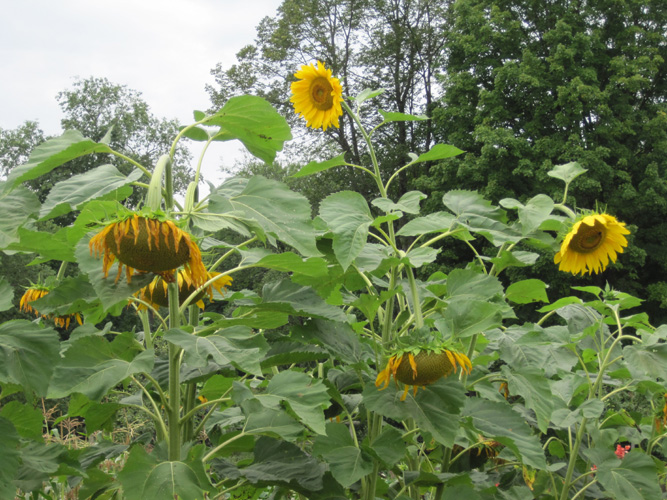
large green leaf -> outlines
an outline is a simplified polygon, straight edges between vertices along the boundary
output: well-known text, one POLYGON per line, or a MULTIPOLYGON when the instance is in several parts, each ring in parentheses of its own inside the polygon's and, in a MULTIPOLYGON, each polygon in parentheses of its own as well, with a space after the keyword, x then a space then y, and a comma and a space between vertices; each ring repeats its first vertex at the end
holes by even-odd
POLYGON ((372 456, 365 451, 356 446, 347 426, 339 423, 327 423, 326 428, 326 436, 322 435, 317 437, 313 446, 313 453, 321 456, 328 464, 332 474, 337 481, 345 487, 349 487, 357 481, 372 472, 374 466, 372 456))
POLYGON ((329 406, 330 400, 326 386, 318 379, 314 379, 303 373, 292 371, 284 371, 274 376, 270 381, 265 392, 256 396, 263 406, 273 409, 278 409, 284 401, 303 423, 319 434, 325 434, 323 407, 329 406))
POLYGON ((106 199, 121 200, 131 193, 131 189, 122 195, 117 191, 122 187, 139 179, 143 174, 140 170, 136 169, 126 177, 112 165, 106 164, 58 183, 52 188, 41 208, 39 215, 41 220, 53 218, 79 208, 88 201, 101 198, 106 199))
POLYGON ((290 190, 285 184, 259 176, 254 176, 249 179, 230 179, 210 198, 208 210, 213 214, 222 214, 229 213, 244 220, 253 221, 266 233, 272 244, 276 238, 293 247, 306 256, 320 256, 315 244, 316 233, 312 225, 310 204, 304 196, 290 190), (235 186, 231 192, 227 193, 224 188, 227 183, 231 183, 235 186))
POLYGON ((126 463, 121 472, 118 473, 118 479, 123 487, 124 497, 130 500, 173 500, 177 497, 181 500, 203 500, 205 491, 209 491, 213 488, 207 478, 201 459, 191 451, 186 461, 160 461, 154 453, 148 454, 140 445, 132 447, 126 463))
POLYGON ((407 447, 403 440, 402 435, 396 428, 389 426, 385 426, 380 435, 373 442, 370 446, 371 452, 375 454, 376 458, 382 462, 386 467, 390 468, 404 457, 407 447))
POLYGON ((551 391, 550 384, 543 371, 533 368, 526 367, 515 370, 510 370, 507 365, 501 367, 502 374, 506 377, 510 394, 522 396, 526 403, 526 407, 531 409, 535 412, 537 419, 538 427, 543 433, 547 432, 553 408, 553 402, 554 396, 551 391))
POLYGON ((49 398, 57 398, 64 397, 75 392, 80 392, 93 401, 99 402, 111 388, 130 376, 139 373, 150 373, 153 367, 154 359, 154 350, 143 350, 142 346, 134 338, 131 331, 117 336, 111 343, 101 336, 87 336, 77 339, 65 353, 61 363, 55 370, 49 392, 49 398))
POLYGON ((487 438, 492 439, 501 443, 513 451, 516 456, 524 463, 538 469, 546 469, 546 462, 543 450, 539 440, 533 433, 522 417, 511 408, 507 403, 490 401, 477 398, 468 398, 462 414, 471 418, 473 426, 487 438))
POLYGON ((244 402, 240 405, 247 418, 243 430, 246 434, 261 435, 280 438, 289 441, 295 441, 304 434, 306 428, 280 408, 268 408, 255 398, 244 402))
POLYGON ((436 144, 427 152, 422 154, 416 159, 410 163, 418 163, 428 161, 433 161, 445 159, 456 156, 465 152, 455 147, 450 145, 440 144, 436 144))
POLYGON ((418 217, 406 223, 396 234, 399 236, 417 236, 434 232, 445 232, 451 229, 455 222, 456 218, 447 212, 435 212, 422 217, 418 217))
POLYGON ((360 341, 359 337, 347 323, 322 320, 316 319, 308 322, 304 325, 294 327, 293 332, 293 336, 305 342, 314 343, 320 345, 330 353, 330 355, 347 364, 366 363, 375 356, 370 347, 360 341))
POLYGON ((334 158, 321 162, 313 161, 309 163, 303 167, 296 173, 291 176, 295 178, 302 177, 324 171, 339 166, 346 165, 345 157, 344 153, 334 158))
POLYGON ((242 260, 240 264, 246 266, 250 265, 260 267, 277 270, 283 272, 297 272, 304 275, 312 277, 326 277, 328 273, 328 267, 327 263, 323 258, 317 257, 313 257, 305 259, 292 252, 286 252, 278 254, 274 254, 263 248, 254 248, 240 252, 242 260))
POLYGON ((253 463, 241 470, 244 477, 254 484, 279 484, 288 485, 293 482, 306 489, 316 491, 322 489, 322 479, 326 471, 325 465, 319 462, 314 458, 306 454, 296 445, 267 437, 260 437, 255 444, 253 463))
POLYGON ((490 299, 503 293, 503 288, 498 278, 471 270, 465 269, 455 269, 447 276, 447 295, 450 297, 464 297, 470 299, 490 299))
POLYGON ((77 275, 79 276, 64 279, 45 296, 35 301, 31 302, 31 306, 42 314, 53 314, 62 316, 85 310, 91 307, 91 303, 97 301, 97 296, 93 288, 85 275, 77 275))
POLYGON ((608 449, 597 449, 593 448, 585 450, 585 455, 596 467, 595 477, 608 495, 617 500, 659 500, 663 498, 660 488, 656 465, 652 458, 641 452, 631 452, 626 454, 622 460, 616 457, 613 451, 608 449))
POLYGON ((28 391, 33 391, 39 396, 45 396, 49 382, 54 369, 60 363, 59 344, 59 337, 56 331, 50 328, 43 328, 36 324, 23 320, 15 320, 0 324, 0 382, 18 384, 28 391))
POLYGON ((525 304, 535 302, 549 302, 546 292, 547 285, 542 281, 538 279, 527 279, 512 283, 506 290, 506 298, 511 301, 518 304, 525 304))
POLYGON ((646 346, 640 345, 629 345, 623 348, 623 353, 628 367, 634 378, 641 380, 651 380, 660 379, 667 381, 667 343, 661 343, 646 346))
POLYGON ((328 304, 310 287, 299 285, 286 279, 284 280, 265 284, 262 290, 262 300, 255 307, 260 310, 266 310, 277 311, 299 316, 328 319, 336 321, 344 321, 347 319, 345 313, 339 308, 328 304))
POLYGON ((4 404, 0 409, 0 417, 4 418, 10 421, 21 437, 41 441, 44 421, 44 416, 41 410, 30 405, 24 404, 19 401, 14 400, 4 404))
POLYGON ((442 313, 443 318, 436 320, 435 324, 437 328, 445 334, 454 338, 466 338, 499 326, 502 324, 502 305, 498 303, 475 299, 471 299, 465 296, 457 296, 447 301, 448 305, 442 313))
POLYGON ((550 176, 562 180, 567 184, 568 184, 577 177, 588 171, 586 169, 582 168, 578 162, 572 162, 556 166, 546 174, 550 176))
POLYGON ((413 214, 418 214, 420 210, 419 202, 427 197, 427 196, 419 191, 410 191, 401 196, 401 198, 395 203, 387 198, 378 198, 372 201, 372 204, 387 213, 398 211, 413 214))
POLYGON ((0 415, 0 497, 10 499, 15 498, 16 488, 14 481, 18 471, 21 458, 19 448, 20 437, 16 430, 10 421, 0 415))
POLYGON ((443 204, 458 216, 466 214, 472 214, 487 217, 493 220, 500 221, 506 221, 505 212, 492 204, 475 191, 461 190, 452 190, 443 195, 443 204))
POLYGON ((319 215, 323 219, 334 236, 333 243, 333 249, 336 256, 343 269, 347 269, 365 245, 368 238, 368 230, 373 220, 368 204, 361 194, 351 191, 342 191, 331 195, 321 201, 319 215))
POLYGON ((74 262, 74 255, 72 247, 66 239, 66 231, 60 230, 55 233, 51 233, 40 231, 35 231, 22 227, 17 230, 18 241, 14 241, 7 246, 9 250, 28 253, 36 253, 41 256, 40 261, 56 260, 70 262, 74 262))
POLYGON ((410 415, 414 418, 418 426, 431 434, 435 440, 446 446, 452 446, 459 427, 459 415, 465 401, 465 390, 456 377, 442 378, 435 383, 427 386, 425 390, 419 390, 416 396, 409 392, 404 402, 410 415))
POLYGON ((17 232, 20 227, 27 222, 30 217, 39 211, 40 204, 37 195, 22 186, 11 191, 1 189, 4 183, 0 183, 0 215, 0 248, 6 248, 9 244, 18 240, 18 236, 17 232))
POLYGON ((14 297, 14 290, 10 284, 4 278, 0 278, 0 311, 5 311, 14 307, 13 301, 14 297))
POLYGON ((76 452, 71 451, 66 447, 59 443, 49 443, 45 444, 31 441, 26 443, 21 449, 21 460, 22 462, 17 475, 16 485, 24 491, 32 491, 42 487, 42 483, 47 480, 58 471, 63 475, 67 474, 72 475, 80 475, 83 473, 78 462, 73 456, 76 452))
POLYGON ((241 141, 250 153, 268 163, 273 163, 277 151, 282 150, 284 142, 292 138, 289 126, 284 118, 264 99, 256 96, 245 95, 230 98, 218 112, 203 120, 204 125, 218 125, 229 139, 237 139, 241 141))
POLYGON ((49 172, 55 168, 73 159, 92 153, 108 153, 112 151, 108 145, 95 142, 85 137, 79 132, 75 130, 67 130, 60 136, 48 140, 34 148, 30 156, 28 162, 13 169, 8 176, 7 183, 9 188, 16 187, 19 183, 37 178, 49 172))
POLYGON ((203 337, 188 333, 182 330, 172 329, 165 333, 164 339, 184 349, 184 360, 189 366, 196 367, 206 366, 210 360, 220 365, 232 364, 244 371, 261 376, 260 361, 269 348, 263 336, 258 334, 254 334, 250 328, 242 326, 237 326, 220 330, 215 334, 203 337))

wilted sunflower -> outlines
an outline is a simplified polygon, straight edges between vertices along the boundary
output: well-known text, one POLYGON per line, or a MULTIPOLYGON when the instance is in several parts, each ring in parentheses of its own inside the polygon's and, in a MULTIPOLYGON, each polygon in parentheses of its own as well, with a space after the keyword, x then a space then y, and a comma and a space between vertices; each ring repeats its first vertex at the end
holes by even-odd
POLYGON ((21 311, 29 314, 34 313, 36 317, 40 317, 47 319, 52 319, 56 325, 62 328, 69 328, 70 323, 72 318, 76 319, 79 325, 83 324, 79 313, 64 316, 42 315, 29 304, 45 296, 49 293, 50 289, 46 287, 36 285, 27 289, 23 296, 21 297, 19 307, 21 311))
POLYGON ((307 126, 314 128, 321 128, 325 131, 331 124, 339 129, 339 118, 342 114, 342 87, 338 79, 331 76, 331 69, 327 70, 322 62, 318 61, 316 67, 312 64, 303 66, 294 74, 299 80, 291 84, 291 91, 293 95, 290 100, 294 104, 295 112, 306 119, 307 126))
POLYGON ((98 256, 104 253, 103 266, 104 277, 108 276, 109 269, 115 260, 119 260, 117 282, 120 277, 123 265, 126 266, 127 280, 129 284, 134 270, 159 274, 169 281, 174 270, 182 264, 192 283, 199 287, 206 281, 206 269, 202 262, 199 248, 191 239, 189 235, 176 226, 172 221, 146 217, 133 214, 126 218, 109 224, 99 233, 92 238, 89 243, 90 252, 98 256))
MULTIPOLYGON (((157 308, 158 306, 168 307, 168 284, 162 277, 158 276, 149 284, 135 293, 137 297, 157 308)), ((225 289, 233 282, 231 276, 226 275, 219 278, 206 288, 201 290, 194 298, 192 302, 196 304, 200 309, 204 309, 203 297, 207 295, 212 302, 213 298, 213 289, 217 290, 220 294, 224 294, 225 289)), ((178 273, 179 303, 182 303, 198 288, 187 273, 181 270, 178 273)), ((221 275, 221 273, 213 272, 207 274, 206 281, 221 275)), ((146 306, 138 306, 142 308, 146 306)))
POLYGON ((464 373, 470 373, 472 366, 468 356, 454 351, 443 349, 439 351, 421 350, 415 355, 411 352, 400 352, 390 357, 384 370, 379 373, 374 384, 382 390, 388 387, 391 377, 405 384, 405 389, 400 401, 406 400, 408 389, 413 385, 413 392, 415 396, 419 388, 433 383, 442 377, 456 372, 459 366, 464 373))
POLYGON ((605 213, 593 213, 593 214, 585 216, 575 223, 564 239, 559 250, 554 257, 554 262, 559 265, 559 270, 575 274, 598 273, 606 269, 609 261, 616 262, 618 253, 623 253, 623 248, 627 246, 627 241, 624 235, 630 234, 624 223, 618 222, 616 218, 605 213))

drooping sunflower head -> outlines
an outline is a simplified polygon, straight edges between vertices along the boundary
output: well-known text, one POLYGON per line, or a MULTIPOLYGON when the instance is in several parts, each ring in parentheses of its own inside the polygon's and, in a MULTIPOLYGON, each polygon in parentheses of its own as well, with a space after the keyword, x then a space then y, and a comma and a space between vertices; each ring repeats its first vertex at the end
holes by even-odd
MULTIPOLYGON (((134 293, 138 298, 156 308, 161 306, 168 307, 168 284, 161 276, 156 276, 154 280, 145 287, 134 293)), ((226 288, 232 284, 232 277, 215 272, 207 272, 206 282, 216 278, 210 285, 200 290, 191 302, 196 304, 200 309, 204 309, 204 304, 203 299, 205 295, 213 302, 213 289, 217 290, 221 295, 225 293, 226 288)), ((179 303, 182 304, 198 287, 187 273, 182 270, 178 272, 179 303)), ((146 306, 140 305, 140 309, 144 309, 146 306)))
POLYGON ((618 253, 622 253, 624 247, 628 245, 625 235, 630 234, 624 223, 620 222, 614 217, 605 213, 595 213, 580 218, 572 227, 563 240, 560 249, 554 257, 554 262, 559 265, 559 270, 574 274, 597 273, 605 270, 610 261, 616 262, 618 253))
POLYGON ((192 282, 198 287, 206 281, 206 270, 201 258, 199 247, 192 241, 189 235, 178 227, 170 220, 159 216, 154 218, 136 214, 132 214, 105 226, 103 230, 92 238, 89 243, 90 253, 98 256, 103 255, 103 270, 105 278, 116 258, 119 262, 116 282, 120 277, 123 265, 126 266, 127 281, 130 282, 134 270, 159 274, 169 280, 174 270, 182 265, 192 282))
POLYGON ((291 84, 292 96, 290 100, 294 104, 295 113, 305 118, 308 126, 314 128, 321 128, 325 131, 331 124, 339 129, 339 118, 342 114, 342 87, 338 78, 333 77, 330 69, 326 69, 323 63, 318 60, 316 68, 313 64, 303 66, 294 74, 299 80, 291 84))
POLYGON ((427 350, 415 349, 408 351, 400 351, 390 357, 385 368, 378 375, 374 384, 382 390, 387 388, 392 376, 397 381, 406 385, 401 400, 405 400, 410 386, 413 386, 413 394, 416 395, 419 387, 424 387, 435 382, 441 378, 457 372, 459 367, 464 373, 470 373, 472 366, 468 357, 464 354, 446 349, 427 350))
POLYGON ((34 313, 35 316, 53 320, 56 325, 62 328, 68 328, 72 319, 76 319, 76 320, 80 326, 82 323, 82 319, 80 313, 71 314, 63 316, 45 315, 40 313, 31 306, 31 303, 45 296, 50 292, 50 288, 39 285, 34 285, 28 288, 20 300, 19 309, 24 312, 30 314, 34 313))

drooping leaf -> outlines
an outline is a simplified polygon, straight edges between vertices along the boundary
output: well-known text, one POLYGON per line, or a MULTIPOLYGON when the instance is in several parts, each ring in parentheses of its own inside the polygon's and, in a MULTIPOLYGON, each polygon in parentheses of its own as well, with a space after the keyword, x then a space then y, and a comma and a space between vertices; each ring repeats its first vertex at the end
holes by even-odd
POLYGON ((364 364, 374 357, 374 353, 370 347, 360 341, 359 337, 347 323, 316 319, 308 322, 302 326, 296 326, 293 330, 293 336, 305 342, 319 344, 330 353, 330 355, 347 364, 364 364))
POLYGON ((24 187, 20 187, 11 191, 3 189, 4 183, 0 183, 0 248, 6 248, 10 243, 18 241, 18 229, 26 223, 32 215, 36 214, 39 210, 40 204, 36 194, 24 187))
POLYGON ((373 471, 373 461, 371 456, 365 451, 355 446, 354 442, 346 425, 337 423, 327 423, 326 428, 326 434, 317 437, 313 446, 313 453, 322 456, 327 463, 334 477, 343 487, 348 487, 373 471))
POLYGON ((60 362, 59 345, 59 337, 56 331, 51 328, 43 328, 36 324, 23 320, 15 320, 0 324, 0 382, 18 384, 22 386, 29 391, 33 391, 39 396, 45 396, 53 371, 60 362))
POLYGON ((85 310, 90 307, 91 303, 97 300, 97 296, 93 288, 85 275, 78 275, 78 276, 64 279, 45 296, 35 301, 31 302, 31 306, 42 314, 46 315, 53 314, 62 316, 85 310))
POLYGON ((634 378, 639 380, 646 379, 654 380, 659 378, 667 382, 667 344, 661 343, 646 346, 640 345, 629 345, 623 348, 623 354, 627 365, 634 378))
POLYGON ((187 461, 161 461, 153 454, 148 454, 141 446, 136 445, 131 450, 124 468, 118 474, 118 479, 122 486, 125 497, 129 500, 144 500, 148 499, 161 500, 172 500, 177 497, 182 500, 201 500, 204 496, 204 492, 210 490, 211 486, 207 479, 201 459, 191 453, 187 461))
POLYGON ((262 301, 255 306, 260 309, 278 311, 301 316, 334 320, 335 321, 345 321, 346 317, 343 311, 339 308, 330 305, 320 298, 318 294, 311 288, 296 284, 286 279, 279 281, 265 284, 262 290, 262 301))
POLYGON ((178 329, 172 329, 165 333, 164 339, 184 349, 184 359, 187 364, 193 367, 202 367, 207 365, 210 360, 220 365, 232 364, 240 369, 256 375, 262 375, 260 361, 268 349, 268 345, 262 335, 254 334, 249 327, 237 326, 220 330, 215 334, 204 336, 194 335, 178 329))
POLYGON ((11 242, 8 246, 9 250, 28 253, 36 253, 41 256, 40 261, 43 262, 50 260, 54 260, 70 262, 74 262, 74 254, 70 245, 66 240, 66 231, 60 230, 56 233, 49 233, 41 231, 36 231, 25 228, 19 228, 17 231, 18 241, 11 242))
POLYGON ((507 365, 503 365, 501 370, 507 381, 510 394, 522 396, 526 402, 526 406, 535 412, 539 429, 546 434, 548 428, 553 407, 553 403, 554 395, 552 394, 549 382, 543 371, 538 369, 525 367, 519 370, 512 370, 508 369, 507 365))
POLYGON ((44 419, 43 413, 39 409, 27 404, 24 404, 19 401, 14 400, 4 404, 0 409, 0 417, 9 420, 21 437, 38 441, 42 441, 42 434, 44 419))
POLYGON ((538 279, 528 279, 526 280, 518 281, 511 284, 506 291, 506 298, 509 300, 518 304, 525 304, 535 302, 548 302, 548 298, 546 292, 546 284, 542 281, 538 279))
POLYGON ((256 396, 263 406, 274 409, 280 408, 281 402, 288 404, 292 411, 301 419, 303 423, 319 434, 325 434, 323 408, 330 405, 330 397, 324 384, 318 379, 314 379, 303 373, 291 371, 283 371, 273 377, 270 381, 265 392, 256 396))
POLYGON ((406 223, 397 233, 398 236, 417 236, 434 232, 445 232, 450 230, 454 224, 456 219, 454 216, 446 212, 436 212, 425 216, 416 218, 406 223))
POLYGON ((491 258, 490 260, 494 265, 497 272, 499 273, 508 267, 524 267, 532 265, 536 262, 539 257, 539 254, 531 252, 521 251, 513 251, 503 250, 499 256, 491 258))
POLYGON ((67 130, 61 136, 50 139, 34 148, 30 156, 28 162, 13 169, 8 176, 7 183, 10 189, 15 187, 22 182, 34 179, 43 175, 63 164, 78 157, 93 153, 107 153, 112 152, 108 145, 95 142, 85 137, 79 132, 75 130, 67 130))
POLYGON ((368 229, 373 221, 367 202, 361 194, 351 191, 342 191, 333 194, 324 199, 320 205, 320 215, 334 235, 333 248, 336 257, 345 271, 360 252, 366 243, 368 236, 368 229))
POLYGON ((447 300, 447 306, 442 312, 443 318, 435 321, 436 327, 446 335, 456 338, 466 338, 499 326, 502 324, 502 305, 498 303, 485 300, 475 299, 470 298, 464 294, 447 300))
POLYGON ((5 311, 14 307, 13 303, 14 295, 14 291, 10 284, 3 278, 0 278, 0 312, 5 311))
POLYGON ((377 198, 371 202, 372 204, 387 213, 398 211, 413 214, 418 214, 420 210, 419 204, 421 200, 425 199, 427 196, 419 191, 411 191, 406 193, 395 203, 387 198, 377 198))
POLYGON ((520 415, 512 410, 507 403, 491 401, 475 398, 468 398, 462 414, 471 418, 473 426, 487 438, 492 439, 501 443, 513 451, 516 456, 524 463, 538 469, 546 469, 546 462, 543 450, 540 442, 520 415))
POLYGON ((297 363, 302 363, 316 361, 322 361, 329 359, 330 355, 327 351, 315 345, 306 345, 299 343, 286 341, 278 342, 272 344, 269 351, 261 361, 261 367, 264 369, 274 366, 286 365, 288 366, 297 363))
POLYGON ((112 165, 106 164, 58 183, 51 189, 39 212, 40 220, 50 219, 77 209, 88 201, 95 199, 100 199, 104 200, 109 198, 120 201, 131 193, 131 189, 123 196, 117 196, 117 190, 139 179, 144 173, 137 169, 127 176, 123 175, 112 165))
POLYGON ((334 158, 321 162, 313 161, 309 163, 303 167, 296 173, 290 176, 294 178, 302 177, 331 169, 339 166, 346 165, 345 157, 344 153, 334 158))
POLYGON ((269 237, 269 241, 273 244, 276 238, 293 247, 306 256, 320 256, 315 244, 316 233, 312 225, 310 204, 306 198, 302 195, 290 190, 285 184, 259 176, 254 176, 249 179, 231 179, 223 184, 222 188, 229 183, 233 183, 235 187, 231 192, 227 193, 224 189, 220 189, 210 198, 209 211, 216 213, 229 213, 239 216, 244 220, 253 221, 269 237), (239 192, 238 187, 244 188, 239 192), (225 198, 224 194, 230 195, 225 198))
POLYGON ((250 153, 268 163, 272 163, 277 152, 282 150, 284 142, 292 138, 289 126, 286 121, 265 99, 255 96, 245 95, 230 98, 219 111, 203 120, 203 125, 216 125, 221 127, 229 139, 237 139, 241 141, 250 153))
POLYGON ((466 214, 482 216, 498 221, 505 221, 505 212, 492 204, 490 201, 483 198, 480 194, 475 191, 461 190, 453 190, 446 193, 443 197, 443 204, 452 211, 455 215, 460 216, 466 214))
POLYGON ((429 120, 429 117, 424 115, 416 115, 408 114, 397 112, 387 112, 382 110, 378 110, 382 117, 384 123, 400 121, 422 121, 429 120))
POLYGON ((407 448, 400 432, 396 428, 389 426, 385 426, 381 433, 373 442, 370 446, 371 450, 376 456, 386 467, 390 468, 404 457, 407 448))
POLYGON ((65 353, 60 365, 56 368, 49 391, 49 397, 54 398, 64 397, 75 392, 79 392, 85 395, 90 399, 97 402, 113 387, 130 376, 139 373, 150 373, 153 367, 154 353, 152 349, 146 350, 134 339, 131 331, 117 336, 111 343, 103 337, 95 336, 87 336, 77 339, 65 353))
POLYGON ((305 427, 279 407, 268 408, 263 405, 263 402, 253 399, 242 403, 241 406, 247 418, 244 428, 245 433, 253 435, 261 435, 279 438, 289 441, 295 441, 304 434, 305 427))
POLYGON ((20 437, 16 430, 10 421, 0 415, 0 497, 10 499, 15 497, 16 493, 16 487, 14 482, 19 466, 21 460, 19 447, 20 437))
POLYGON ((271 253, 263 249, 255 248, 249 250, 240 252, 242 259, 241 265, 251 265, 286 272, 297 272, 304 275, 314 277, 323 277, 327 275, 328 270, 326 261, 319 257, 313 257, 305 259, 292 252, 286 252, 278 254, 271 253))

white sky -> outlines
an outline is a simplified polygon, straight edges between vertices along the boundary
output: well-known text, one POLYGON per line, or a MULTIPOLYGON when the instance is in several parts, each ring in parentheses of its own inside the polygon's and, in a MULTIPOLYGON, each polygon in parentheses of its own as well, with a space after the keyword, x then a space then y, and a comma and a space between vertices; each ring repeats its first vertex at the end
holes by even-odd
MULTIPOLYGON (((255 28, 264 16, 274 16, 282 0, 0 0, 0 127, 7 129, 16 128, 27 120, 37 120, 45 133, 51 135, 59 134, 62 115, 55 98, 58 92, 70 87, 77 78, 102 77, 140 92, 155 116, 178 120, 183 124, 191 123, 193 109, 208 109, 210 102, 204 88, 206 83, 214 83, 210 71, 219 62, 228 67, 235 62, 235 54, 244 46, 254 42, 255 28)), ((219 164, 231 165, 240 154, 239 142, 216 144, 209 148, 203 174, 216 185, 222 178, 217 172, 219 164)))

